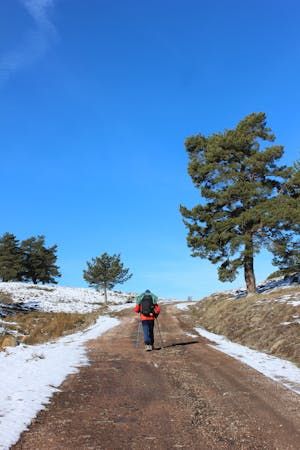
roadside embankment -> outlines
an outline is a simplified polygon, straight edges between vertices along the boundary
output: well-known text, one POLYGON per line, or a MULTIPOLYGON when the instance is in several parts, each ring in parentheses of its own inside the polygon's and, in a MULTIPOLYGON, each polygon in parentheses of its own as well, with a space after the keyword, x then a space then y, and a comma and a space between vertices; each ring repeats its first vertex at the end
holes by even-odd
POLYGON ((0 336, 0 350, 4 347, 17 345, 21 343, 28 344, 40 344, 84 329, 93 324, 101 313, 105 311, 105 307, 94 312, 82 314, 78 313, 64 313, 60 312, 56 313, 35 311, 36 312, 29 312, 25 314, 19 313, 14 316, 8 317, 4 320, 0 318, 0 325, 3 330, 0 336))
POLYGON ((260 351, 290 360, 300 366, 300 286, 281 289, 277 289, 273 291, 239 298, 230 293, 215 294, 204 299, 188 309, 184 314, 191 320, 194 327, 201 326, 214 333, 223 335, 232 341, 260 351))

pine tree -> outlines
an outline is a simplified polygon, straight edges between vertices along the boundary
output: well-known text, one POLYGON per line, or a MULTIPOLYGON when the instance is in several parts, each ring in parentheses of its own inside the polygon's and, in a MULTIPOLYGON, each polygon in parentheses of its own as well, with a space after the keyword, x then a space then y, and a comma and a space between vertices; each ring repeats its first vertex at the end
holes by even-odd
POLYGON ((300 241, 299 239, 295 241, 290 237, 284 237, 280 240, 273 243, 273 251, 274 257, 272 262, 274 266, 278 266, 279 270, 269 276, 271 277, 291 274, 299 271, 300 274, 300 241))
POLYGON ((106 305, 107 303, 107 289, 111 289, 117 284, 122 284, 131 278, 132 274, 129 273, 129 269, 125 268, 121 260, 120 254, 117 255, 115 254, 111 256, 106 253, 104 253, 97 258, 92 258, 91 262, 87 262, 87 270, 84 270, 83 274, 83 278, 87 281, 90 286, 96 287, 96 289, 102 288, 104 290, 105 300, 106 305))
POLYGON ((0 239, 0 277, 4 282, 11 281, 15 281, 20 279, 22 261, 21 260, 21 253, 19 245, 19 242, 14 234, 9 233, 5 233, 0 239))
MULTIPOLYGON (((285 229, 279 237, 272 244, 272 252, 274 256, 272 263, 280 269, 269 276, 271 277, 290 274, 296 272, 300 272, 300 249, 299 226, 295 225, 293 227, 285 229)), ((287 198, 289 197, 295 200, 298 205, 298 211, 300 208, 300 163, 298 160, 293 167, 291 176, 287 182, 282 188, 287 198)), ((299 225, 299 218, 298 223, 299 225)))
POLYGON ((56 245, 47 248, 45 245, 45 236, 39 236, 35 237, 31 237, 21 242, 22 262, 22 278, 26 281, 31 280, 35 285, 39 282, 46 283, 57 283, 55 278, 60 277, 59 269, 56 263, 57 257, 56 255, 57 249, 56 245))
POLYGON ((187 241, 193 255, 208 259, 215 264, 219 263, 218 272, 220 281, 231 281, 235 279, 239 268, 243 268, 248 293, 254 293, 256 289, 254 269, 254 256, 264 246, 272 251, 274 241, 279 241, 289 235, 299 233, 300 221, 299 194, 299 177, 291 167, 281 166, 277 164, 283 153, 283 147, 276 145, 260 148, 264 141, 274 142, 275 137, 266 124, 266 117, 264 113, 253 113, 246 117, 233 129, 211 135, 207 137, 201 134, 188 138, 185 143, 189 159, 188 171, 195 185, 200 191, 202 202, 190 210, 184 206, 180 208, 188 233, 187 241))

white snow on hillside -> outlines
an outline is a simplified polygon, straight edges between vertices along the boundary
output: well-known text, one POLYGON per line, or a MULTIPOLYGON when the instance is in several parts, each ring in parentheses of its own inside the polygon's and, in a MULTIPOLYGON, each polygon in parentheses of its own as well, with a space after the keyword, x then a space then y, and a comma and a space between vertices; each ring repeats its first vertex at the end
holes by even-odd
MULTIPOLYGON (((0 282, 0 303, 1 301, 1 292, 6 293, 11 295, 14 302, 23 302, 26 304, 37 304, 39 310, 50 312, 73 312, 82 313, 91 312, 104 304, 104 294, 91 288, 76 288, 46 285, 37 285, 18 282, 0 282)), ((113 291, 108 291, 108 303, 121 304, 134 300, 134 294, 117 292, 113 291)))
POLYGON ((117 319, 109 317, 100 317, 95 324, 88 329, 62 338, 54 342, 32 346, 20 345, 16 347, 11 347, 0 353, 1 388, 0 393, 0 450, 7 450, 18 440, 20 435, 29 425, 38 412, 42 410, 67 376, 78 371, 78 366, 87 365, 88 361, 84 343, 90 339, 94 339, 119 323, 117 319))
POLYGON ((286 360, 263 353, 249 348, 240 344, 234 343, 223 336, 212 333, 201 327, 198 327, 194 329, 202 336, 216 343, 212 347, 239 360, 270 378, 282 384, 289 389, 299 394, 300 394, 300 369, 294 364, 286 360))
MULTIPOLYGON (((295 275, 287 276, 283 277, 283 276, 272 279, 267 280, 260 282, 257 286, 257 293, 265 293, 276 292, 277 290, 288 289, 294 287, 300 286, 300 274, 293 274, 295 275)), ((221 292, 226 294, 230 294, 238 298, 243 296, 247 294, 246 288, 238 288, 240 289, 235 289, 225 292, 221 292)), ((287 294, 286 300, 290 298, 287 294)), ((215 295, 220 294, 219 292, 215 295)))
POLYGON ((275 299, 276 302, 282 303, 286 303, 292 306, 300 306, 300 291, 297 295, 291 294, 281 296, 275 299))
POLYGON ((134 305, 133 303, 124 303, 126 304, 122 304, 110 305, 108 308, 109 312, 118 312, 122 311, 126 309, 132 309, 133 311, 134 305))
POLYGON ((188 310, 189 306, 193 306, 197 303, 195 302, 181 302, 183 303, 179 303, 175 305, 176 307, 177 308, 184 311, 184 310, 188 310))

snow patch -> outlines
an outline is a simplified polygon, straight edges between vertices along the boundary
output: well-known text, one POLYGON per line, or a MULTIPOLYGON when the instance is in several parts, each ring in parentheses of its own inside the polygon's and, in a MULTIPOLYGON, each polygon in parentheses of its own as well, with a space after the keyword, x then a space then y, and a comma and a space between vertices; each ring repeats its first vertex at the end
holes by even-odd
POLYGON ((295 301, 290 301, 287 303, 293 306, 300 306, 300 300, 298 301, 299 300, 295 301))
POLYGON ((195 338, 197 338, 199 336, 191 333, 187 332, 185 334, 190 337, 195 338))
POLYGON ((286 326, 292 324, 300 324, 300 319, 298 319, 291 321, 281 322, 280 325, 286 326))
POLYGON ((109 308, 108 308, 110 312, 118 312, 127 309, 131 309, 133 310, 135 304, 131 303, 132 304, 125 303, 127 304, 115 305, 110 305, 109 308))
POLYGON ((18 440, 21 433, 26 430, 37 413, 49 402, 51 397, 69 374, 78 372, 78 366, 89 364, 84 343, 89 340, 96 338, 120 322, 115 318, 100 316, 94 325, 87 329, 62 338, 54 342, 32 346, 21 345, 15 348, 10 347, 0 354, 1 389, 0 394, 0 450, 7 450, 18 440))
POLYGON ((179 303, 175 305, 178 309, 183 310, 187 310, 190 308, 188 307, 196 304, 196 302, 186 302, 184 303, 179 303))
MULTIPOLYGON (((273 279, 267 280, 260 282, 257 286, 257 293, 268 293, 275 292, 278 290, 288 289, 292 287, 300 287, 300 273, 292 276, 278 277, 273 279)), ((245 297, 247 294, 247 290, 243 287, 244 288, 233 289, 226 291, 218 292, 211 295, 211 297, 215 296, 224 295, 231 296, 237 299, 245 297)), ((288 301, 295 297, 295 295, 299 297, 299 293, 297 294, 288 294, 279 298, 283 301, 288 301)), ((298 307, 300 303, 300 298, 298 303, 293 305, 298 307)), ((289 303, 292 304, 292 302, 289 303)))
POLYGON ((270 378, 282 384, 289 389, 299 394, 300 394, 300 369, 295 364, 277 357, 273 356, 254 350, 242 345, 232 342, 222 335, 218 335, 210 332, 201 327, 198 327, 194 329, 202 336, 210 340, 215 342, 215 344, 210 346, 239 360, 270 378))

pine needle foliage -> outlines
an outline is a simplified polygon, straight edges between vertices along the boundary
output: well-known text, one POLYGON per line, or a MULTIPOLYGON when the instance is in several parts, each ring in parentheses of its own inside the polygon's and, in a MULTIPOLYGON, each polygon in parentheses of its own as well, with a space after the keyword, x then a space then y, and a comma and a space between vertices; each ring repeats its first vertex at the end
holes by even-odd
POLYGON ((44 283, 57 283, 56 278, 61 276, 58 266, 56 265, 57 255, 56 256, 57 248, 57 244, 50 247, 46 247, 45 242, 45 236, 31 237, 21 242, 22 265, 23 269, 22 274, 22 279, 25 281, 32 281, 35 285, 39 282, 44 283))
POLYGON ((271 278, 277 276, 287 275, 291 275, 295 273, 300 273, 300 240, 293 241, 289 239, 284 238, 280 241, 275 241, 273 245, 273 251, 274 257, 272 263, 280 269, 273 273, 268 277, 271 278))
POLYGON ((121 262, 121 258, 120 254, 109 255, 108 253, 103 253, 103 254, 93 259, 89 262, 87 262, 87 269, 83 271, 83 277, 89 285, 98 289, 102 288, 104 290, 105 300, 106 305, 107 303, 107 290, 112 288, 118 284, 122 284, 131 278, 133 276, 129 272, 129 268, 124 268, 124 264, 121 262))
POLYGON ((30 237, 21 242, 17 239, 15 235, 11 233, 5 233, 0 238, 0 279, 5 282, 12 281, 32 281, 35 285, 39 282, 46 283, 56 283, 55 277, 60 277, 59 269, 56 263, 57 258, 56 254, 57 250, 57 246, 45 247, 45 236, 30 237))
POLYGON ((233 281, 239 269, 243 268, 248 292, 253 294, 256 290, 254 267, 254 257, 263 246, 272 251, 275 241, 285 240, 289 242, 294 235, 299 233, 300 227, 299 189, 300 185, 299 171, 278 163, 283 154, 283 146, 279 145, 263 146, 267 142, 274 142, 275 137, 271 129, 267 127, 265 113, 251 113, 238 123, 236 128, 206 136, 200 134, 187 138, 185 144, 189 159, 188 172, 192 179, 202 198, 201 203, 190 209, 181 204, 180 210, 185 224, 188 230, 187 242, 192 251, 192 256, 206 258, 214 264, 218 264, 218 273, 220 281, 233 281))
MULTIPOLYGON (((291 232, 286 234, 279 239, 275 240, 272 245, 272 250, 274 257, 272 263, 275 267, 276 266, 280 269, 269 276, 272 277, 292 274, 298 272, 300 273, 300 239, 299 234, 291 232)), ((300 209, 300 162, 298 161, 293 165, 292 175, 284 187, 286 193, 294 199, 297 199, 298 207, 300 209)))
POLYGON ((22 268, 22 258, 18 240, 14 234, 10 233, 4 233, 0 238, 0 279, 4 282, 12 281, 16 281, 20 279, 21 272, 22 268))

